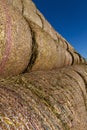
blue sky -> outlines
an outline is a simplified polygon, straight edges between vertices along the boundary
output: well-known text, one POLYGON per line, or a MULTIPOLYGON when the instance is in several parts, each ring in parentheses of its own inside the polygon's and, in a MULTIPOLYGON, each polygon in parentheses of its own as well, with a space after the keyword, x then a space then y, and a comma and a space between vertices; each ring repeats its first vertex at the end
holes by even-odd
POLYGON ((87 0, 33 0, 36 5, 38 8, 42 13, 45 17, 55 29, 57 31, 76 49, 81 55, 87 59, 87 0))

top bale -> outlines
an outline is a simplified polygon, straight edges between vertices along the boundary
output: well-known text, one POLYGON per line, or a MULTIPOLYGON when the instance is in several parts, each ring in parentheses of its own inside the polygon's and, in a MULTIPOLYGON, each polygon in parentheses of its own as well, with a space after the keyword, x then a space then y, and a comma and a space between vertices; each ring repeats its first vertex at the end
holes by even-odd
POLYGON ((24 71, 26 68, 28 64, 31 54, 32 42, 31 37, 31 33, 29 27, 29 26, 21 14, 22 13, 20 13, 14 9, 13 8, 13 7, 9 5, 4 1, 1 0, 0 3, 0 76, 7 76, 16 75, 24 71))

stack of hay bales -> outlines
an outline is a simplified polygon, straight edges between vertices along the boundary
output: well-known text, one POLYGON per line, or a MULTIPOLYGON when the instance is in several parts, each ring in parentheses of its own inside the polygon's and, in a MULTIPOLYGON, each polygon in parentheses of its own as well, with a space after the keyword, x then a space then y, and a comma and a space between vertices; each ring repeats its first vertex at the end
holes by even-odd
POLYGON ((87 63, 84 58, 79 55, 74 49, 61 35, 56 32, 39 11, 31 0, 1 0, 0 3, 0 130, 87 130, 87 63))
POLYGON ((37 10, 35 5, 34 4, 31 0, 23 0, 21 3, 21 0, 17 1, 16 0, 12 1, 12 0, 3 1, 1 0, 0 3, 0 76, 7 76, 16 75, 26 71, 29 72, 33 70, 47 70, 61 67, 79 63, 84 63, 85 61, 73 48, 62 36, 57 33, 45 19, 43 15, 37 10))

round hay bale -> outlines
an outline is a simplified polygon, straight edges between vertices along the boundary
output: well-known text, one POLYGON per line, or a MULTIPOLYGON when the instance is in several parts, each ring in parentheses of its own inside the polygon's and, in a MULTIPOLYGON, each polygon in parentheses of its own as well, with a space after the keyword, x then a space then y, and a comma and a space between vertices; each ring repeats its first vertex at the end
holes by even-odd
POLYGON ((72 57, 68 51, 64 48, 59 45, 61 44, 57 44, 59 43, 53 39, 50 35, 43 30, 37 25, 33 23, 31 23, 31 29, 33 33, 32 34, 33 43, 32 46, 33 46, 31 60, 30 58, 29 66, 27 68, 27 72, 38 70, 51 70, 57 68, 63 67, 69 65, 73 64, 72 63, 72 57))
POLYGON ((16 75, 24 71, 26 68, 28 64, 31 54, 32 42, 31 33, 29 27, 29 26, 21 14, 22 13, 20 13, 14 9, 13 8, 13 7, 8 5, 5 1, 1 0, 0 3, 0 76, 7 76, 16 75))

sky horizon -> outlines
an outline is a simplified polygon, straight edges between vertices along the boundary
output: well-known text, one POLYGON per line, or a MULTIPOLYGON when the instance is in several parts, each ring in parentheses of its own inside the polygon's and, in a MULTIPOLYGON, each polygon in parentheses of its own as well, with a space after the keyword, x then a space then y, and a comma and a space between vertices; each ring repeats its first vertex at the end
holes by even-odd
POLYGON ((53 0, 44 2, 44 0, 38 1, 40 0, 33 0, 37 8, 38 8, 48 21, 58 33, 59 33, 74 47, 76 51, 78 51, 83 57, 87 59, 87 0, 71 0, 73 1, 67 0, 53 0))

